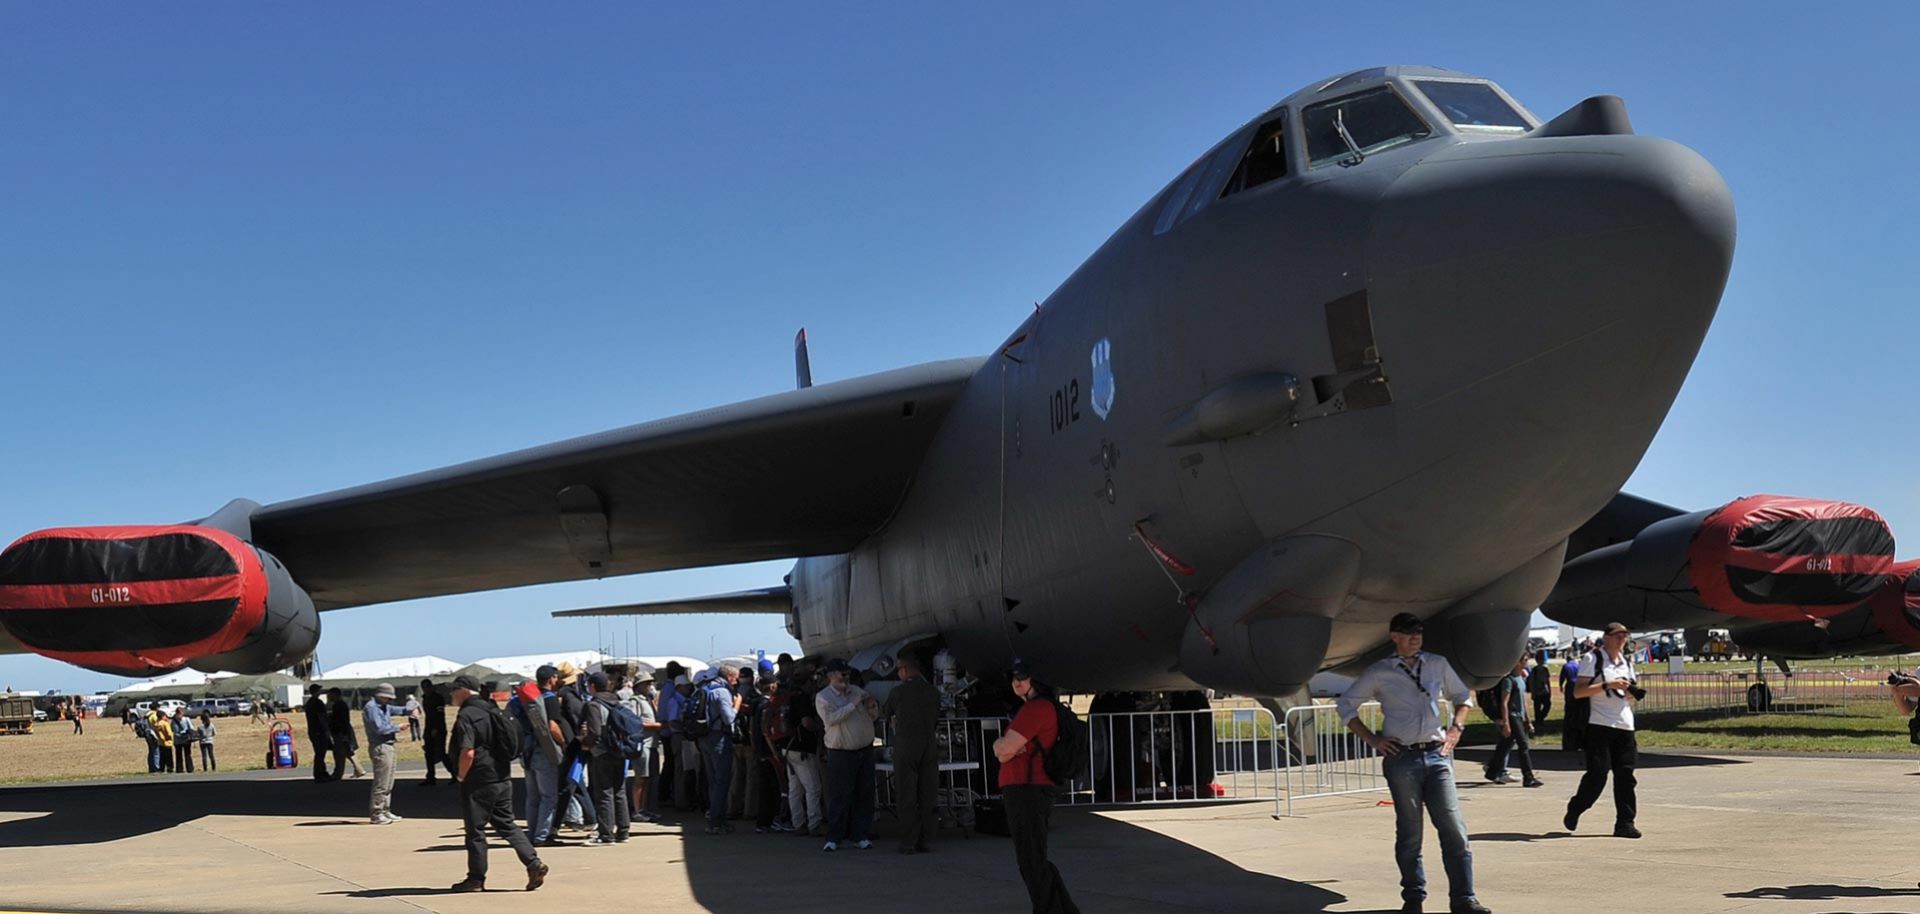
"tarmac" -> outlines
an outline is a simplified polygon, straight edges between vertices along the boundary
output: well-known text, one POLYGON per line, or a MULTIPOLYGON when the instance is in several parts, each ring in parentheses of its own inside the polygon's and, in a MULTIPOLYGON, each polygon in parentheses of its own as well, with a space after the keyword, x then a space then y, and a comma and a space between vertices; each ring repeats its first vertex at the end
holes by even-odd
MULTIPOLYGON (((536 908, 603 911, 625 899, 644 911, 1018 912, 1029 909, 1007 839, 941 831, 931 854, 901 856, 883 835, 891 821, 883 814, 876 849, 823 854, 817 840, 751 832, 709 837, 693 827, 637 825, 626 845, 543 850, 552 871, 546 886, 530 896, 511 852, 496 842, 488 893, 451 896, 444 889, 465 874, 455 788, 417 786, 417 772, 404 772, 393 806, 407 820, 383 828, 364 824, 368 785, 364 780, 315 785, 302 772, 170 779, 166 776, 72 785, 0 789, 0 908, 39 912, 525 912, 536 908)), ((1609 797, 1569 836, 1559 820, 1578 778, 1575 757, 1540 751, 1544 789, 1481 782, 1475 750, 1464 750, 1459 769, 1481 900, 1496 911, 1725 912, 1844 914, 1920 911, 1920 864, 1912 850, 1920 809, 1920 755, 1911 760, 1641 755, 1639 841, 1612 838, 1609 797)), ((1085 912, 1370 912, 1399 910, 1391 809, 1383 792, 1297 801, 1293 817, 1275 818, 1274 803, 1056 811, 1052 857, 1085 912)), ((1425 856, 1432 883, 1428 911, 1445 911, 1446 885, 1436 841, 1428 828, 1425 856)))

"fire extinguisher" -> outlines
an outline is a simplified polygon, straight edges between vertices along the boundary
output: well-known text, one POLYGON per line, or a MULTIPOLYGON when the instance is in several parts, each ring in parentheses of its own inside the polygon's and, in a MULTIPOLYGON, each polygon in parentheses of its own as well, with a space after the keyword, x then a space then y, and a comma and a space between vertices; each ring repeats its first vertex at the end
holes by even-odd
POLYGON ((270 722, 270 737, 267 755, 267 765, 269 769, 293 768, 298 767, 297 752, 293 744, 291 723, 284 719, 276 718, 270 722))

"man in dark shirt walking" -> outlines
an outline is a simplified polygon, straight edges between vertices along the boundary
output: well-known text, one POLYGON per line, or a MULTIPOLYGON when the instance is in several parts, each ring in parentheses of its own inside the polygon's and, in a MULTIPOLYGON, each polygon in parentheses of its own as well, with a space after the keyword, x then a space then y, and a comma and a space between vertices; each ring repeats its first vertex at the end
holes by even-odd
POLYGON ((899 657, 900 683, 889 692, 881 716, 889 722, 889 742, 891 746, 897 811, 901 827, 899 854, 927 853, 933 826, 938 782, 938 760, 934 737, 940 710, 939 691, 924 677, 919 659, 909 655, 899 657))
POLYGON ((549 871, 514 818, 509 764, 518 749, 509 736, 511 731, 504 715, 485 694, 475 678, 463 675, 454 680, 451 696, 459 708, 453 730, 451 752, 456 761, 455 779, 460 783, 468 867, 467 877, 449 888, 453 893, 484 891, 488 863, 485 831, 488 826, 511 846, 528 873, 527 891, 538 889, 549 871))

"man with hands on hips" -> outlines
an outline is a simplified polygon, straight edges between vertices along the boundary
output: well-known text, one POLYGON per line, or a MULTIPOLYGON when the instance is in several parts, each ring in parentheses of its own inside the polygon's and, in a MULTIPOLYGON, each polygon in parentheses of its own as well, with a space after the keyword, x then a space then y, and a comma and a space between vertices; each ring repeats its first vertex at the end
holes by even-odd
POLYGON ((1472 694, 1444 657, 1423 652, 1424 622, 1412 613, 1399 613, 1388 624, 1394 654, 1367 667, 1336 704, 1347 728, 1380 753, 1396 816, 1394 855, 1400 871, 1404 912, 1421 913, 1427 892, 1421 849, 1423 812, 1432 818, 1440 839, 1444 866, 1449 881, 1450 911, 1456 914, 1491 914, 1478 900, 1473 887, 1472 856, 1455 789, 1451 757, 1473 703, 1472 694), (1375 699, 1381 704, 1382 729, 1377 734, 1359 718, 1360 706, 1375 699), (1453 702, 1451 720, 1443 720, 1439 704, 1443 697, 1453 702))

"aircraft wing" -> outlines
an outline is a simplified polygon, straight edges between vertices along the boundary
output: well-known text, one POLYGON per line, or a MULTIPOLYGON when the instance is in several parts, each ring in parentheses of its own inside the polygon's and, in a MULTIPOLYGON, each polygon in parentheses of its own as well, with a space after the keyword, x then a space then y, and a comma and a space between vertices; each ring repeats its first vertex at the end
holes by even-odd
POLYGON ((257 508, 249 517, 253 542, 279 557, 322 610, 568 580, 847 551, 886 522, 904 495, 931 440, 981 359, 931 363, 778 394, 381 482, 257 508))
POLYGON ((671 600, 556 611, 551 614, 556 617, 626 616, 728 613, 737 614, 786 614, 792 607, 792 591, 787 585, 731 593, 671 600))
POLYGON ((1637 534, 1655 522, 1688 513, 1683 510, 1626 493, 1620 492, 1593 518, 1576 530, 1569 538, 1568 561, 1603 547, 1632 540, 1637 534))

